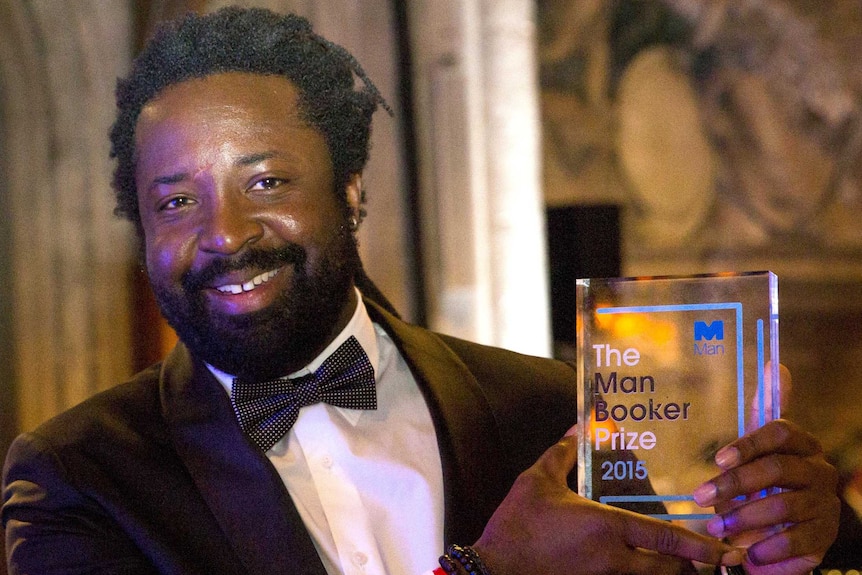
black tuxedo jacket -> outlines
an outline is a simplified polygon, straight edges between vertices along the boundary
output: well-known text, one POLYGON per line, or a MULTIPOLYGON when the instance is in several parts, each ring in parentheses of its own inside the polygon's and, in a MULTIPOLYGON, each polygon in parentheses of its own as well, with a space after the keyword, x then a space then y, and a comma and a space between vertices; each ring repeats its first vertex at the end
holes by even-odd
MULTIPOLYGON (((15 440, 5 461, 2 518, 7 531, 7 551, 10 575, 64 573, 277 574, 324 574, 323 566, 278 474, 267 459, 240 430, 225 392, 207 369, 180 344, 163 362, 92 398, 15 440)), ((465 544, 474 542, 520 471, 528 467, 576 421, 575 372, 562 362, 525 356, 432 333, 400 321, 367 300, 371 317, 391 334, 422 389, 434 420, 443 467, 445 499, 445 540, 465 544)))

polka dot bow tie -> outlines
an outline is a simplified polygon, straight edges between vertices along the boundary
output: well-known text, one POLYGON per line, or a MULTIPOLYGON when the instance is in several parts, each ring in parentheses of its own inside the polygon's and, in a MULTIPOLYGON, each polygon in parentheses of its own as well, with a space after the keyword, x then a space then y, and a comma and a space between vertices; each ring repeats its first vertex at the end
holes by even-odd
POLYGON ((329 356, 314 373, 291 379, 285 378, 261 382, 251 382, 238 378, 234 380, 230 398, 241 427, 252 440, 265 452, 287 433, 296 421, 301 407, 321 402, 344 408, 374 410, 377 406, 374 372, 369 359, 355 337, 351 336, 329 356))

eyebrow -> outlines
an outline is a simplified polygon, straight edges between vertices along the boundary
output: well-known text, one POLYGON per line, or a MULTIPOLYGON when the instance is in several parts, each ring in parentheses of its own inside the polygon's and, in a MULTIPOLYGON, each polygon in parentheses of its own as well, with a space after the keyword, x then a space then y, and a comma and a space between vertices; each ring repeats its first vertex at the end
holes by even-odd
POLYGON ((259 153, 251 154, 239 157, 234 163, 238 166, 248 166, 253 165, 264 160, 272 158, 276 156, 276 153, 272 151, 268 151, 259 153))
POLYGON ((160 184, 169 185, 177 183, 182 181, 187 178, 187 174, 181 172, 173 174, 167 175, 154 178, 151 186, 160 184))

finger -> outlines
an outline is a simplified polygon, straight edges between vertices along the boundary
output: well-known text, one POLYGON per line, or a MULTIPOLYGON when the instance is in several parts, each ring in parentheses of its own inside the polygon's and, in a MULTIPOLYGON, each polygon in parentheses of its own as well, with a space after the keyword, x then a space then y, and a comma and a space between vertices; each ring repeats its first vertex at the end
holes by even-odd
POLYGON ((557 483, 566 484, 568 474, 571 472, 577 462, 578 454, 578 442, 576 436, 566 436, 550 448, 535 462, 533 469, 542 473, 557 483))
POLYGON ((715 457, 716 464, 723 469, 728 470, 770 453, 780 453, 804 456, 816 455, 822 452, 819 442, 811 434, 804 431, 787 420, 775 420, 751 432, 729 444, 718 451, 715 457))
POLYGON ((754 565, 769 565, 787 561, 800 561, 813 563, 805 572, 809 572, 812 568, 817 566, 828 548, 828 544, 815 545, 811 540, 811 534, 801 525, 796 525, 786 530, 766 538, 749 547, 747 551, 747 560, 754 565))
MULTIPOLYGON (((823 515, 825 505, 836 512, 840 503, 835 496, 834 501, 814 499, 801 492, 787 491, 751 501, 734 509, 718 514, 707 522, 707 529, 710 534, 719 538, 730 536, 743 532, 793 523, 810 525, 823 515)), ((816 541, 827 537, 828 533, 811 532, 816 541)))
POLYGON ((693 495, 696 502, 702 506, 718 505, 738 497, 756 493, 769 488, 808 489, 819 497, 835 491, 837 483, 837 474, 832 466, 820 457, 803 458, 798 456, 777 454, 766 456, 741 466, 730 469, 694 490, 693 495))
POLYGON ((737 565, 743 561, 743 552, 717 539, 703 535, 679 526, 644 516, 633 514, 622 515, 625 542, 630 546, 648 550, 661 554, 710 564, 737 565))

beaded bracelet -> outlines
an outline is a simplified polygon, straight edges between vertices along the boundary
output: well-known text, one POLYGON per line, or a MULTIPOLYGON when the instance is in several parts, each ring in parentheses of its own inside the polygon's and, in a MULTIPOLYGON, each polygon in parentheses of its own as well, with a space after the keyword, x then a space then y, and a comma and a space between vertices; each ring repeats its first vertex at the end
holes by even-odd
MULTIPOLYGON (((724 566, 724 572, 728 575, 746 575, 745 569, 741 566, 724 566)), ((818 568, 815 568, 809 575, 822 575, 822 571, 818 568)), ((716 574, 720 574, 722 569, 720 567, 716 567, 715 572, 716 574)))
POLYGON ((461 575, 461 573, 467 573, 467 575, 491 575, 490 572, 479 557, 478 553, 471 546, 463 546, 452 544, 448 546, 445 554, 439 558, 440 565, 447 575, 461 575))

